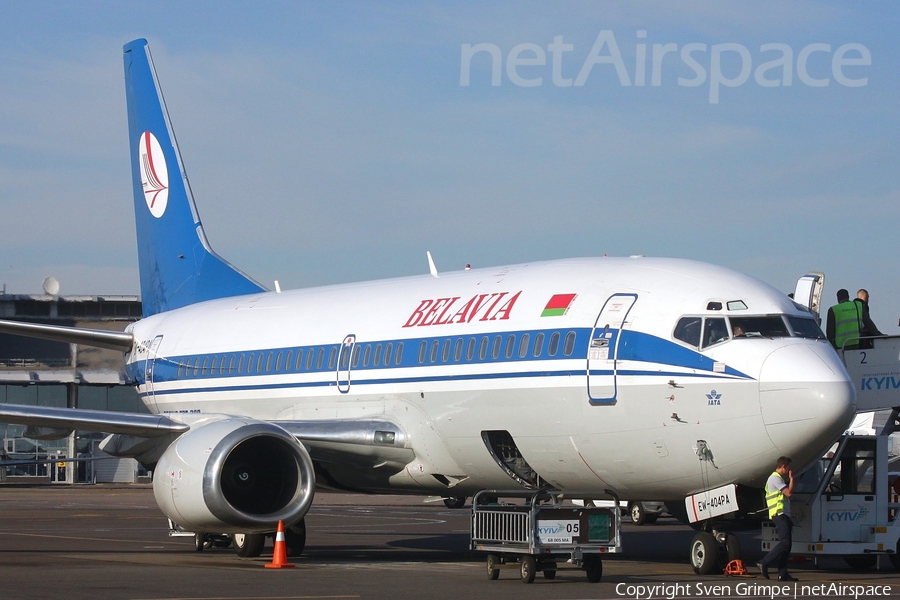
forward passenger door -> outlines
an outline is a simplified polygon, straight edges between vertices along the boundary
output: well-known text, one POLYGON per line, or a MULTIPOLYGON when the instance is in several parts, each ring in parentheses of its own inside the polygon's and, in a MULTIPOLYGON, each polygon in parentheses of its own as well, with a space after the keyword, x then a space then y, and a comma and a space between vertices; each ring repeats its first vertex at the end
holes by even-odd
POLYGON ((595 405, 615 403, 617 396, 618 355, 622 329, 628 324, 627 318, 637 299, 637 295, 632 293, 616 293, 609 297, 602 308, 593 327, 588 348, 587 367, 588 396, 591 404, 595 405))

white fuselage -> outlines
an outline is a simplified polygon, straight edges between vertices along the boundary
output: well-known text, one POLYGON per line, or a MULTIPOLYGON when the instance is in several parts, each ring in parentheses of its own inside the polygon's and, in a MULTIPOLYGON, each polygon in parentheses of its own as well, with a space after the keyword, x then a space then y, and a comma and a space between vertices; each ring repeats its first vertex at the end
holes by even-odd
POLYGON ((736 337, 706 346, 689 344, 673 335, 682 317, 810 316, 774 288, 733 271, 693 261, 641 258, 599 258, 556 261, 214 300, 154 315, 131 326, 138 343, 127 361, 139 393, 151 411, 171 415, 217 413, 274 421, 383 419, 400 427, 416 457, 376 492, 445 493, 448 480, 460 496, 480 489, 515 487, 486 448, 483 431, 508 431, 529 466, 545 481, 564 491, 614 490, 627 499, 672 499, 733 482, 761 486, 779 455, 791 455, 797 465, 813 460, 848 426, 854 411, 855 394, 840 360, 827 342, 806 337, 736 337), (710 452, 700 461, 697 448, 704 443, 710 452))

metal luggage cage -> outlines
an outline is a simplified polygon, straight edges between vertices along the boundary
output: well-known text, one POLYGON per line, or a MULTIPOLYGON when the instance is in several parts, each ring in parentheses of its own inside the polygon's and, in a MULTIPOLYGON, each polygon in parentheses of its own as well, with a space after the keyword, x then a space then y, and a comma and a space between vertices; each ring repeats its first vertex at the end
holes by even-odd
POLYGON ((470 549, 488 552, 487 563, 488 577, 495 580, 499 575, 499 569, 508 566, 519 566, 522 580, 527 583, 533 581, 536 571, 543 571, 545 578, 553 578, 560 567, 559 560, 563 560, 565 565, 586 570, 589 581, 599 581, 602 575, 601 555, 621 552, 619 497, 611 490, 605 490, 603 494, 562 492, 545 490, 483 490, 474 495, 472 505, 471 536, 470 549), (605 496, 613 499, 612 507, 592 507, 589 501, 605 496), (563 506, 563 501, 573 499, 584 499, 586 506, 563 506))

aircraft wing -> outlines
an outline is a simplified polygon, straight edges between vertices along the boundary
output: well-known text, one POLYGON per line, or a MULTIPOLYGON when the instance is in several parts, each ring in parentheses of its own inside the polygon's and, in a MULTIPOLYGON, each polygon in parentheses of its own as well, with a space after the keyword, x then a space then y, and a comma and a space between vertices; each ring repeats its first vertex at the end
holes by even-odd
POLYGON ((177 422, 162 415, 117 412, 83 409, 75 409, 5 404, 0 404, 0 422, 4 423, 25 425, 55 430, 63 434, 54 437, 64 437, 66 431, 76 430, 122 434, 148 438, 160 437, 169 434, 187 432, 191 427, 184 423, 177 422))
POLYGON ((51 340, 69 343, 81 344, 126 352, 131 350, 134 340, 131 333, 111 331, 84 329, 73 327, 3 320, 0 320, 0 333, 4 333, 51 340))

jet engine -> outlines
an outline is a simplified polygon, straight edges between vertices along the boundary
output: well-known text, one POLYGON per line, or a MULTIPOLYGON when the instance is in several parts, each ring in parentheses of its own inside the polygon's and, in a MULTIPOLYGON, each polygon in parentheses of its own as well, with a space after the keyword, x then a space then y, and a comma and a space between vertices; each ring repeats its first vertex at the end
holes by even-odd
POLYGON ((271 532, 279 520, 291 525, 303 518, 311 505, 315 489, 315 476, 312 462, 305 448, 287 431, 271 423, 249 419, 229 417, 193 428, 173 442, 162 455, 155 470, 153 485, 155 498, 162 511, 177 524, 191 531, 223 533, 256 533, 271 532))

